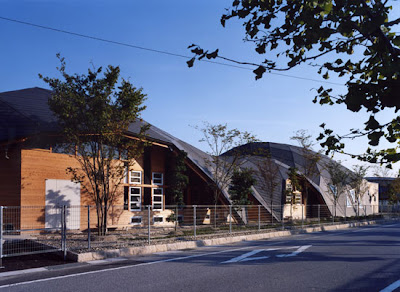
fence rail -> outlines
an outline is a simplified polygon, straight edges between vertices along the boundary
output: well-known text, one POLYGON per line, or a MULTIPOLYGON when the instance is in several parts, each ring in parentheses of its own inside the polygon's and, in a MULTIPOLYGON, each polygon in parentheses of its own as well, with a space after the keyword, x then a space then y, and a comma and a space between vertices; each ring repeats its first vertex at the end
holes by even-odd
POLYGON ((165 206, 161 209, 154 209, 150 204, 138 210, 127 210, 126 206, 110 206, 107 215, 107 235, 101 235, 97 232, 98 220, 96 206, 48 206, 14 207, 4 206, 0 207, 0 258, 28 254, 48 252, 61 252, 66 256, 67 250, 80 251, 104 248, 114 248, 180 240, 196 239, 200 237, 227 235, 244 232, 257 232, 269 230, 302 228, 310 226, 379 218, 400 217, 400 206, 387 206, 383 208, 376 205, 360 206, 342 206, 342 216, 333 216, 335 208, 340 206, 316 205, 274 205, 270 206, 254 205, 239 206, 219 205, 165 206))

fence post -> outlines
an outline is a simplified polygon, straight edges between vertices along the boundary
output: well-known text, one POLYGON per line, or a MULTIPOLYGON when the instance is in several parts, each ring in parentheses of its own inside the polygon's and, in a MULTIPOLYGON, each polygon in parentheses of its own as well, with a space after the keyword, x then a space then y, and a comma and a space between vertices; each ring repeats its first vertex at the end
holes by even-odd
POLYGON ((282 219, 282 230, 284 230, 285 229, 284 224, 284 208, 281 204, 280 206, 282 217, 281 221, 282 219))
POLYGON ((302 216, 301 228, 303 229, 303 224, 304 216, 303 212, 304 214, 304 206, 303 208, 304 204, 301 204, 302 216))
POLYGON ((344 205, 344 219, 346 223, 347 221, 347 213, 346 215, 347 211, 347 204, 345 200, 344 205))
POLYGON ((148 243, 150 246, 151 238, 151 224, 150 220, 151 214, 151 208, 150 210, 151 206, 149 205, 147 205, 148 211, 148 243))
POLYGON ((229 233, 231 236, 232 230, 232 205, 229 205, 229 233))
POLYGON ((321 226, 320 217, 320 204, 318 204, 318 218, 319 226, 321 226))
POLYGON ((197 218, 196 213, 196 205, 193 205, 193 212, 194 228, 194 239, 196 239, 196 219, 197 221, 196 216, 197 218))
POLYGON ((64 249, 64 227, 63 223, 64 225, 63 216, 63 210, 62 206, 58 206, 55 208, 58 208, 60 212, 60 231, 61 247, 61 251, 65 250, 64 249))
POLYGON ((2 263, 3 255, 3 208, 5 207, 1 206, 0 207, 0 268, 4 268, 2 263))
POLYGON ((66 207, 67 206, 63 205, 63 234, 64 248, 63 252, 64 256, 64 261, 66 260, 67 256, 67 251, 66 234, 67 229, 66 224, 66 207))
POLYGON ((88 204, 87 209, 87 215, 88 221, 87 219, 88 223, 87 221, 88 225, 88 250, 92 249, 91 248, 91 236, 90 221, 90 207, 88 204))
POLYGON ((259 232, 261 228, 260 223, 260 218, 261 220, 260 215, 260 211, 261 207, 262 206, 258 205, 258 230, 259 232))
POLYGON ((332 225, 333 225, 335 221, 334 222, 335 218, 334 220, 334 215, 336 211, 336 203, 333 207, 332 205, 333 209, 332 207, 332 225))

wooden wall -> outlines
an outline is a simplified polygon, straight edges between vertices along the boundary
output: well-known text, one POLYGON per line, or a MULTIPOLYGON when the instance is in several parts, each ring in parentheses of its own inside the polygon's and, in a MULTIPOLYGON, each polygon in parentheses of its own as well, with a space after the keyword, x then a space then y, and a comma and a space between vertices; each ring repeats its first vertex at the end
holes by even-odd
POLYGON ((5 206, 19 206, 20 204, 21 178, 20 174, 21 164, 21 155, 20 148, 15 146, 12 148, 0 147, 0 205, 5 206))

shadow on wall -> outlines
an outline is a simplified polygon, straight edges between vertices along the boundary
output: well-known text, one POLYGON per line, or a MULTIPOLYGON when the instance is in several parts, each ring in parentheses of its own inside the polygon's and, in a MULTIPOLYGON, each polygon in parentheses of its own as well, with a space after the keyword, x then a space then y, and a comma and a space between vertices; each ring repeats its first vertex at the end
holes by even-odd
MULTIPOLYGON (((70 206, 71 201, 66 198, 66 196, 61 194, 61 191, 56 191, 51 189, 47 190, 46 197, 46 205, 43 213, 42 211, 42 216, 38 218, 38 222, 45 222, 45 228, 54 228, 58 229, 61 228, 62 208, 64 206, 70 206)), ((67 222, 71 214, 70 208, 66 208, 66 212, 67 222)))

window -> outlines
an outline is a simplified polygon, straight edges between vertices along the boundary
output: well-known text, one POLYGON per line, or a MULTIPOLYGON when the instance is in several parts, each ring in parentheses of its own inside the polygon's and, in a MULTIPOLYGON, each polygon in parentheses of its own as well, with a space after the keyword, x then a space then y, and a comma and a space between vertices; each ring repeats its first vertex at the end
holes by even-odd
POLYGON ((347 198, 346 202, 348 208, 349 207, 353 206, 354 203, 355 205, 355 191, 356 190, 352 189, 350 190, 349 191, 349 195, 348 193, 347 198))
POLYGON ((132 211, 136 211, 141 210, 141 188, 139 187, 130 187, 130 192, 129 190, 130 196, 130 210, 132 211))
POLYGON ((163 208, 163 189, 161 188, 153 188, 152 191, 152 206, 153 210, 162 210, 163 208))
POLYGON ((163 173, 161 173, 153 172, 152 175, 152 184, 157 185, 163 185, 163 173))
POLYGON ((153 216, 153 223, 155 224, 164 222, 163 221, 163 216, 153 216))
POLYGON ((141 171, 130 171, 130 175, 129 182, 131 184, 141 184, 142 182, 142 175, 141 171))
POLYGON ((131 218, 131 222, 129 222, 133 225, 140 225, 142 222, 142 216, 134 216, 132 217, 131 218))

